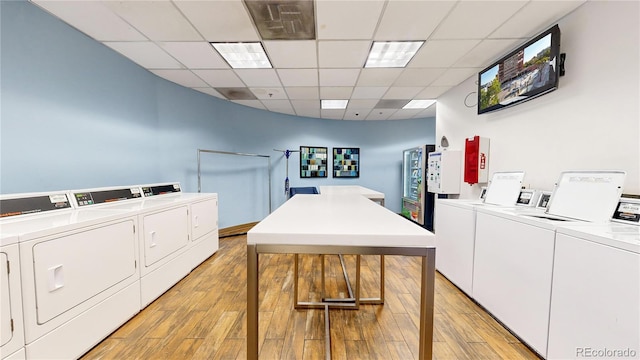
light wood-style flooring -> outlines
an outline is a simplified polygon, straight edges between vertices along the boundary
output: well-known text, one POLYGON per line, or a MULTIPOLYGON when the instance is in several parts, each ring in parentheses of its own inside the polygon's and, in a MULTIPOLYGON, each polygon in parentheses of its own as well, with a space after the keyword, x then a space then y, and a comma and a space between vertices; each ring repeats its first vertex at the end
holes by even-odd
MULTIPOLYGON (((246 235, 220 238, 220 250, 137 315, 84 355, 83 359, 246 359, 246 235)), ((385 305, 361 305, 360 310, 330 310, 331 334, 331 350, 333 359, 417 359, 418 347, 420 258, 387 256, 385 260, 385 305)), ((293 255, 260 255, 260 359, 325 359, 324 310, 293 310, 293 255)), ((434 359, 538 359, 538 357, 438 272, 435 285, 434 336, 433 341, 434 359)), ((317 301, 320 296, 320 256, 301 255, 299 292, 301 301, 317 301)), ((326 256, 326 290, 331 297, 348 297, 338 256, 326 256)), ((379 256, 362 256, 362 291, 364 296, 378 297, 379 256)), ((355 256, 344 256, 353 284, 355 279, 355 256)))

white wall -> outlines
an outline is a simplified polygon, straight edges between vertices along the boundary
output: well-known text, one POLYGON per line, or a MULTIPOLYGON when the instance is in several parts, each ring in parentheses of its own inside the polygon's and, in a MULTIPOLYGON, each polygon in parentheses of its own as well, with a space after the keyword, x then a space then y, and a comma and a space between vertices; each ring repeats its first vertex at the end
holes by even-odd
MULTIPOLYGON (((620 2, 590 1, 558 22, 561 30, 561 51, 567 54, 565 76, 560 78, 558 89, 534 100, 493 113, 478 115, 475 107, 467 108, 464 104, 465 97, 476 90, 476 78, 471 78, 439 98, 436 122, 436 140, 444 135, 449 139, 451 149, 463 149, 465 138, 477 135, 490 138, 490 174, 496 171, 526 170, 525 184, 531 188, 551 190, 561 171, 614 169, 627 171, 624 193, 640 194, 640 113, 639 74, 640 32, 639 23, 640 4, 635 1, 620 2)), ((479 185, 462 184, 460 198, 473 197, 479 195, 479 185)), ((475 104, 476 93, 468 98, 475 104)))

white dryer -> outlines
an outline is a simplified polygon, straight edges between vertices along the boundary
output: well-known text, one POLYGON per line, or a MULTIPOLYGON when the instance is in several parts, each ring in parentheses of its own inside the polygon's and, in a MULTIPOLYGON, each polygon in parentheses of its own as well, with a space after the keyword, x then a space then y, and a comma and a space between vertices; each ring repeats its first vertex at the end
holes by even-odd
POLYGON ((105 188, 74 191, 73 196, 79 203, 80 208, 89 211, 106 209, 132 214, 137 217, 139 225, 139 257, 141 281, 141 308, 145 307, 185 276, 194 268, 218 250, 217 213, 217 194, 183 194, 178 183, 167 184, 139 185, 120 188, 105 188))
POLYGON ((549 328, 548 359, 565 359, 590 357, 607 358, 640 358, 640 228, 637 224, 640 216, 640 200, 622 200, 618 206, 614 215, 615 222, 586 226, 560 226, 557 231, 555 252, 549 328))
POLYGON ((623 172, 565 172, 561 174, 546 211, 523 211, 516 209, 496 209, 479 208, 476 219, 475 254, 473 276, 473 298, 544 358, 547 352, 549 317, 556 231, 559 227, 571 224, 588 225, 590 221, 607 221, 620 196, 625 177, 623 172))
MULTIPOLYGON (((139 269, 137 265, 137 237, 134 231, 138 220, 133 216, 124 216, 121 212, 105 210, 90 212, 73 210, 27 215, 23 218, 2 222, 3 238, 7 235, 17 236, 19 241, 22 299, 26 356, 31 359, 52 358, 77 358, 138 312, 140 300, 139 269)), ((23 197, 27 204, 34 196, 27 195, 23 197)))
POLYGON ((435 210, 435 230, 437 251, 436 264, 438 271, 468 295, 473 297, 473 270, 476 226, 476 209, 485 207, 489 208, 505 206, 514 206, 520 192, 522 181, 524 177, 524 172, 498 172, 493 174, 491 184, 482 195, 480 199, 437 199, 435 210))
POLYGON ((25 359, 25 349, 22 307, 22 297, 20 279, 20 264, 19 259, 18 236, 14 236, 2 234, 0 238, 0 349, 1 358, 21 359, 25 359))

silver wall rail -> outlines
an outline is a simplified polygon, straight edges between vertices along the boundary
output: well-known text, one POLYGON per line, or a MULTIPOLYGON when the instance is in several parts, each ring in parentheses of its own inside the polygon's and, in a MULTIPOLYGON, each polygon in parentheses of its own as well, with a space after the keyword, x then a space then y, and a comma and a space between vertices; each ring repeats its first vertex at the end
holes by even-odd
POLYGON ((204 153, 221 154, 226 155, 241 156, 254 157, 267 158, 268 166, 268 199, 269 213, 271 213, 271 200, 272 202, 271 193, 271 163, 269 155, 253 154, 249 153, 229 152, 225 151, 202 149, 197 149, 197 167, 198 189, 198 193, 202 192, 201 191, 201 154, 204 153))

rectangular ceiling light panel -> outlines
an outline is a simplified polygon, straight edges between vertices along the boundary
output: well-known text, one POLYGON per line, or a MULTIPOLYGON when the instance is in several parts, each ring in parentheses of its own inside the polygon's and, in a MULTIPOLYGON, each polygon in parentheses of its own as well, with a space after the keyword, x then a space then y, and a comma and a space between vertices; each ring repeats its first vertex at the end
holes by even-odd
POLYGON ((434 104, 437 100, 411 100, 410 102, 405 105, 402 109, 425 109, 429 107, 434 104))
POLYGON ((348 102, 348 100, 321 100, 321 109, 346 109, 348 102))
POLYGON ((211 43, 211 44, 233 69, 258 68, 273 68, 260 42, 252 42, 250 43, 211 43))
POLYGON ((405 67, 413 57, 425 41, 412 41, 390 42, 374 42, 366 62, 365 68, 384 67, 392 68, 405 67))

